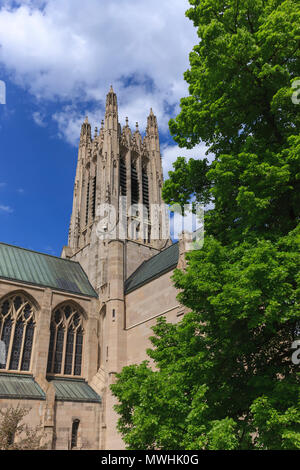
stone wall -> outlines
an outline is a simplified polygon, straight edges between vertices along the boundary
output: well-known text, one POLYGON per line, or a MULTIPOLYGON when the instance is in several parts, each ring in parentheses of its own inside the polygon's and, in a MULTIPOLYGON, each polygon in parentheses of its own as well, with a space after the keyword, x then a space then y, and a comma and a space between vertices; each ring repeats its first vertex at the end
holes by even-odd
POLYGON ((149 338, 153 333, 151 327, 155 325, 156 321, 159 316, 165 316, 168 322, 174 323, 178 321, 183 313, 183 308, 176 298, 178 292, 173 285, 171 278, 173 270, 155 279, 141 287, 126 295, 126 320, 127 354, 127 364, 139 363, 148 358, 145 350, 151 346, 149 338))

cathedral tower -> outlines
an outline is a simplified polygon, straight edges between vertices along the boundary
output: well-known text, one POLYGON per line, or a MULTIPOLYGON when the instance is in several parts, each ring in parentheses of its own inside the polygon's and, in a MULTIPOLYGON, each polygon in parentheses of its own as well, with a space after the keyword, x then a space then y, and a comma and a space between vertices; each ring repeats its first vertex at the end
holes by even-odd
MULTIPOLYGON (((118 107, 117 98, 112 86, 106 98, 105 117, 101 124, 100 132, 96 127, 93 138, 88 117, 82 124, 74 189, 73 207, 69 233, 68 246, 63 249, 62 256, 79 262, 99 296, 99 314, 97 331, 98 341, 98 351, 94 351, 98 371, 92 383, 103 399, 103 411, 102 422, 106 430, 102 435, 104 440, 109 439, 111 449, 116 448, 120 445, 120 437, 116 431, 117 416, 113 408, 115 400, 110 391, 110 385, 115 381, 115 374, 121 371, 127 360, 126 311, 124 289, 125 281, 146 260, 157 254, 171 243, 168 227, 168 219, 161 195, 163 177, 157 120, 151 108, 147 122, 146 135, 142 137, 137 123, 134 132, 130 129, 127 117, 123 129, 118 120, 118 107)), ((102 449, 107 444, 103 440, 102 449)))
POLYGON ((125 264, 124 281, 143 261, 159 251, 168 244, 168 221, 161 195, 163 178, 158 127, 156 117, 151 109, 147 121, 146 135, 143 139, 137 123, 133 133, 128 124, 128 117, 122 129, 118 119, 118 108, 117 97, 112 86, 106 98, 105 119, 101 125, 100 131, 96 128, 93 138, 90 124, 87 117, 82 125, 81 130, 74 190, 73 207, 69 233, 68 247, 64 247, 63 256, 80 261, 94 288, 98 291, 107 280, 108 240, 119 239, 125 241, 125 264), (135 249, 131 246, 135 242, 135 249))

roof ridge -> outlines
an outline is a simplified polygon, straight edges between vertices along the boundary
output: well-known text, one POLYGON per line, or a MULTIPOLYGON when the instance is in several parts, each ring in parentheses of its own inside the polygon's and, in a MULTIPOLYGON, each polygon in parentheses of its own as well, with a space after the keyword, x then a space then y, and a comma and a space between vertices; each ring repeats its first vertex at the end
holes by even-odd
POLYGON ((159 255, 160 255, 165 252, 172 247, 178 243, 178 241, 174 243, 168 247, 164 249, 163 249, 158 253, 157 253, 151 257, 143 261, 139 266, 125 281, 126 284, 131 278, 134 275, 142 268, 142 266, 151 260, 152 260, 159 255))
POLYGON ((75 294, 98 298, 98 294, 92 285, 85 271, 79 262, 55 256, 0 242, 0 278, 7 279, 27 284, 32 284, 75 294))
POLYGON ((53 255, 46 253, 41 252, 39 251, 26 248, 15 245, 9 244, 4 242, 0 242, 0 245, 3 245, 8 247, 15 248, 25 251, 41 255, 46 256, 60 260, 69 262, 74 263, 81 264, 77 261, 74 261, 66 258, 62 258, 58 256, 53 255))
POLYGON ((126 294, 155 278, 175 268, 178 263, 178 242, 175 242, 167 248, 162 250, 161 252, 154 256, 144 261, 131 275, 125 282, 124 288, 126 294), (171 251, 169 256, 168 251, 171 251), (154 259, 157 257, 157 260, 154 259), (160 257, 157 255, 161 255, 160 257), (174 249, 176 252, 175 254, 174 249))

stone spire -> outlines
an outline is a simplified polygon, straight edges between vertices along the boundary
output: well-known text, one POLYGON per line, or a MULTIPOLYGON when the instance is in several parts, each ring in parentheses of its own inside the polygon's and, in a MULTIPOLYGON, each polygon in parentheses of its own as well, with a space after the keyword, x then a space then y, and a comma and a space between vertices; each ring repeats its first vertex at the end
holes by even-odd
POLYGON ((80 142, 82 143, 86 143, 91 141, 91 126, 88 120, 88 117, 86 116, 85 120, 82 125, 81 128, 80 142))
POLYGON ((117 131, 118 127, 118 110, 117 97, 112 87, 113 86, 111 86, 106 98, 105 119, 105 130, 113 130, 117 131))
POLYGON ((147 119, 147 125, 146 134, 147 136, 154 135, 158 135, 158 130, 157 119, 153 112, 152 107, 150 110, 150 113, 147 119))

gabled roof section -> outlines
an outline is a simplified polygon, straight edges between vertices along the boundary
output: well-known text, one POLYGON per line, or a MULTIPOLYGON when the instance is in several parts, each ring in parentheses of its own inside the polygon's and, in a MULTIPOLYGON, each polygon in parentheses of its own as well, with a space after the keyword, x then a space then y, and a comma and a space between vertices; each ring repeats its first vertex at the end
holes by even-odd
POLYGON ((49 381, 54 385, 55 389, 56 400, 65 401, 99 403, 101 402, 101 398, 89 385, 84 379, 60 378, 55 378, 52 379, 48 378, 49 381))
POLYGON ((99 297, 90 283, 86 274, 79 263, 69 260, 33 251, 18 247, 0 243, 0 278, 22 282, 50 288, 91 297, 99 297))
POLYGON ((14 374, 10 374, 0 373, 0 398, 25 399, 46 400, 45 394, 40 387, 35 381, 32 376, 28 375, 14 374))
POLYGON ((127 294, 131 292, 154 279, 171 270, 177 266, 179 257, 179 246, 178 242, 172 245, 159 253, 148 260, 144 261, 138 269, 126 280, 125 285, 125 293, 127 294))

